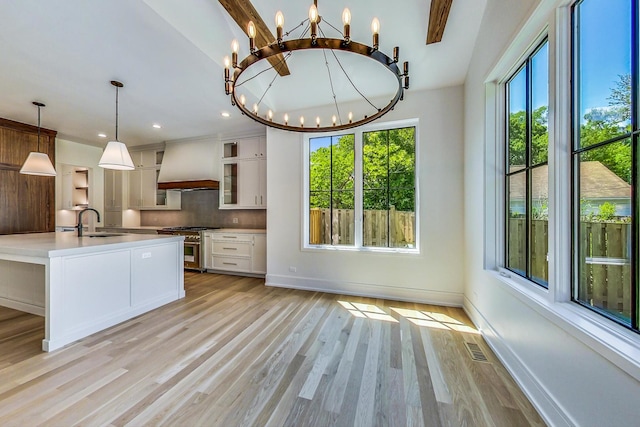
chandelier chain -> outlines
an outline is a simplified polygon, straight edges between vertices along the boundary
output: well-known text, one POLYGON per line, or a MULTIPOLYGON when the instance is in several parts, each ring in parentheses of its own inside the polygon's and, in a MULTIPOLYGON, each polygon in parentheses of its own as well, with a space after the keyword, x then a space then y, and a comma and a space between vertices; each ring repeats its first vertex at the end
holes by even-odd
POLYGON ((325 49, 322 49, 325 61, 325 64, 327 68, 328 76, 331 89, 335 107, 336 107, 337 116, 340 120, 340 124, 342 124, 342 120, 340 116, 340 112, 339 107, 337 101, 337 96, 336 96, 332 80, 331 73, 327 58, 325 49))
MULTIPOLYGON (((356 86, 351 79, 339 60, 337 56, 333 50, 331 51, 335 59, 338 64, 351 85, 361 97, 375 109, 378 111, 381 110, 373 104, 356 86)), ((325 37, 324 31, 319 27, 318 29, 321 34, 325 37)), ((327 68, 329 71, 328 62, 327 64, 327 68)), ((324 53, 325 48, 322 52, 324 53)), ((328 77, 331 79, 331 76, 328 77)), ((325 58, 326 61, 326 55, 325 58)), ((334 96, 335 99, 335 93, 334 96)))

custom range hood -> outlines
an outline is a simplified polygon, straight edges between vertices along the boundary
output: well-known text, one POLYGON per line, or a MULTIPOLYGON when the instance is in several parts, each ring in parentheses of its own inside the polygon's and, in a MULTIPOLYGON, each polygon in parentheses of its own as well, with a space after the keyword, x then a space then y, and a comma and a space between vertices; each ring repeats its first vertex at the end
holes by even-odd
POLYGON ((215 143, 211 140, 196 140, 188 141, 167 142, 158 178, 158 189, 187 191, 198 190, 219 190, 219 183, 217 173, 218 156, 215 143))

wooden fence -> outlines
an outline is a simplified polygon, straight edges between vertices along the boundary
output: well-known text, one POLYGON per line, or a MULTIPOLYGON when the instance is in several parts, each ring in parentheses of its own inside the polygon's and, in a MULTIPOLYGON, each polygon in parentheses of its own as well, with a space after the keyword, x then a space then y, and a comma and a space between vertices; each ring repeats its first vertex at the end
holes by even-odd
MULTIPOLYGON (((630 245, 629 240, 631 224, 626 223, 581 222, 580 227, 579 290, 582 299, 596 307, 621 314, 626 317, 630 317, 631 309, 630 245)), ((548 250, 548 221, 533 219, 531 235, 531 276, 548 281, 548 264, 546 257, 548 250)), ((524 244, 526 224, 524 219, 512 218, 509 224, 509 266, 516 268, 525 266, 526 249, 524 244)))
MULTIPOLYGON (((363 226, 363 245, 377 247, 415 247, 415 212, 397 211, 393 208, 388 211, 384 210, 365 210, 363 226)), ((330 209, 311 208, 309 220, 310 231, 310 244, 354 245, 355 241, 355 211, 351 209, 333 209, 333 217, 330 209)))

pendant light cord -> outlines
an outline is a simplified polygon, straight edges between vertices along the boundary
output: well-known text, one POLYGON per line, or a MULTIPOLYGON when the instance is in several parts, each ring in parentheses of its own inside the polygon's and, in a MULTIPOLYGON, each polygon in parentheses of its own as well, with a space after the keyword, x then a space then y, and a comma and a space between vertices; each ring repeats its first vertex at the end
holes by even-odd
POLYGON ((40 152, 40 132, 41 120, 40 111, 41 107, 38 105, 38 137, 37 147, 38 147, 37 151, 40 152))
POLYGON ((117 85, 116 87, 116 119, 115 136, 115 140, 118 141, 118 91, 119 89, 117 85))

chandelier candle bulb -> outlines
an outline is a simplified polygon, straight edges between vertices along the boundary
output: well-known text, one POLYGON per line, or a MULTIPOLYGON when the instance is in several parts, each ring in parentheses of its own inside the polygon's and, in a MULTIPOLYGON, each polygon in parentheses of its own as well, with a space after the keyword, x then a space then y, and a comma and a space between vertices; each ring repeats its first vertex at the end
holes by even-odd
POLYGON ((393 50, 393 59, 394 63, 397 63, 399 59, 399 47, 395 46, 393 50))
POLYGON ((316 122, 318 128, 320 125, 320 118, 319 115, 316 119, 316 122))
POLYGON ((311 38, 315 41, 317 34, 318 11, 314 3, 310 8, 309 11, 309 19, 311 27, 311 38))
POLYGON ((348 117, 349 123, 352 123, 353 115, 353 113, 351 112, 349 112, 348 117))
POLYGON ((342 15, 342 19, 344 27, 344 38, 346 42, 349 42, 350 38, 350 30, 351 14, 349 9, 345 8, 342 15))
POLYGON ((379 46, 379 34, 380 24, 378 19, 377 18, 373 18, 371 26, 371 28, 373 35, 373 48, 374 50, 378 50, 379 46))
POLYGON ((335 115, 333 115, 332 118, 332 122, 333 126, 336 126, 336 121, 337 119, 335 115))
POLYGON ((403 71, 405 76, 408 76, 409 72, 409 64, 406 60, 403 64, 403 71))
POLYGON ((250 51, 253 53, 255 50, 255 44, 256 28, 254 22, 250 20, 247 26, 247 33, 249 37, 250 51))
POLYGON ((243 95, 245 94, 241 95, 240 100, 242 106, 244 106, 246 101, 245 95, 243 95))
POLYGON ((268 114, 267 115, 269 120, 272 121, 273 117, 273 113, 272 110, 268 110, 268 114))
POLYGON ((304 127, 304 116, 302 116, 301 115, 300 120, 301 127, 304 127))
POLYGON ((279 44, 281 42, 283 37, 284 17, 283 13, 280 11, 278 11, 275 16, 275 20, 277 33, 277 40, 279 44))
POLYGON ((258 114, 258 105, 255 103, 254 102, 253 109, 254 114, 258 114))
POLYGON ((231 44, 232 52, 232 60, 231 62, 233 67, 236 68, 237 66, 237 57, 239 49, 239 45, 238 40, 234 39, 231 44))
POLYGON ((288 114, 285 113, 284 116, 285 125, 289 124, 288 123, 288 114))
POLYGON ((225 70, 224 71, 225 78, 225 82, 228 83, 230 75, 230 68, 229 70, 230 65, 230 61, 228 56, 225 56, 224 61, 225 70))

